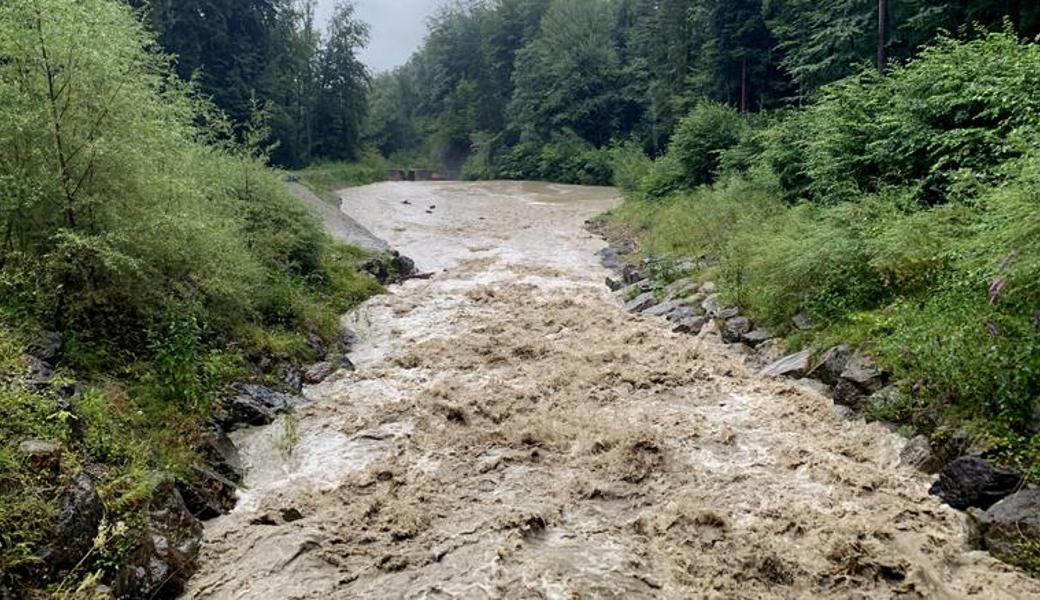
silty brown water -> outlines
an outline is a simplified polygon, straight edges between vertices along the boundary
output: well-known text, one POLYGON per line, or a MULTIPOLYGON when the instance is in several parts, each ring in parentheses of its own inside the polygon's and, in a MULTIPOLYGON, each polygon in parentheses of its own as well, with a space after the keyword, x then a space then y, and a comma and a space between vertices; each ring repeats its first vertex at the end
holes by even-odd
POLYGON ((346 318, 363 340, 352 357, 358 368, 305 391, 312 402, 291 420, 239 434, 238 440, 251 467, 239 508, 208 526, 202 568, 185 596, 197 598, 1039 598, 1040 583, 967 546, 963 517, 927 495, 928 477, 898 465, 903 440, 880 426, 840 420, 829 401, 783 381, 761 380, 711 337, 701 339, 669 333, 653 319, 625 315, 605 286, 595 253, 604 244, 583 230, 583 222, 618 203, 614 190, 529 183, 388 183, 343 191, 345 212, 436 275, 395 288, 346 318))

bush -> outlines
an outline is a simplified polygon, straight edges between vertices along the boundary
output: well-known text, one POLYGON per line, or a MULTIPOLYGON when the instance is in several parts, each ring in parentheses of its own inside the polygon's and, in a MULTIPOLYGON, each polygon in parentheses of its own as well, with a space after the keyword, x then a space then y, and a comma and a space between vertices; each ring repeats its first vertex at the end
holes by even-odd
POLYGON ((689 189, 715 181, 720 166, 722 153, 740 143, 748 128, 747 122, 737 111, 725 105, 703 99, 696 104, 689 114, 680 121, 672 137, 667 155, 679 166, 677 185, 689 189))

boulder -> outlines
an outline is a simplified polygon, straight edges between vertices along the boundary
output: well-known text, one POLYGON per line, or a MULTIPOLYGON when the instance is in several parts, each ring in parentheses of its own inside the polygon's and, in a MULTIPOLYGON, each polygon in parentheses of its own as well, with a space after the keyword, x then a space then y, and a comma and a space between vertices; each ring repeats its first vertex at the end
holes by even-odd
POLYGON ((35 439, 30 439, 19 443, 18 452, 34 472, 48 472, 55 475, 59 472, 62 454, 62 448, 60 444, 50 441, 35 439))
POLYGON ((743 336, 749 333, 752 329, 752 322, 747 317, 735 317, 727 320, 722 328, 722 340, 728 343, 738 343, 742 341, 743 336))
POLYGON ((709 320, 705 317, 701 316, 694 316, 683 318, 675 322, 671 330, 676 333, 695 335, 699 334, 709 320))
POLYGON ((808 375, 833 386, 837 384, 853 352, 850 347, 844 345, 840 345, 826 351, 808 375))
POLYGON ((868 396, 866 400, 866 406, 869 410, 878 411, 899 403, 903 398, 902 392, 896 386, 887 386, 868 396))
POLYGON ((683 305, 670 312, 666 315, 666 319, 671 322, 676 322, 697 317, 703 317, 702 313, 695 308, 685 305, 683 305))
POLYGON ((680 279, 668 285, 663 290, 666 298, 673 299, 682 299, 697 293, 700 286, 695 282, 688 279, 680 279))
POLYGON ((807 391, 817 394, 826 398, 831 398, 833 394, 833 388, 830 386, 820 381, 809 378, 803 378, 794 382, 795 386, 807 391))
POLYGON ((641 273, 635 268, 627 264, 622 270, 622 279, 627 284, 633 284, 644 279, 641 273))
POLYGON ((337 365, 330 361, 325 361, 306 366, 302 371, 302 378, 305 383, 312 385, 320 383, 337 371, 337 365))
POLYGON ((300 368, 289 362, 281 362, 275 367, 274 371, 278 379, 285 387, 283 388, 291 391, 298 394, 302 389, 303 381, 303 375, 300 368))
POLYGON ((209 520, 230 512, 235 506, 237 502, 237 491, 238 487, 235 482, 207 466, 196 463, 193 467, 194 472, 191 482, 178 482, 176 486, 178 491, 181 495, 188 510, 196 518, 202 520, 209 520))
POLYGON ((978 520, 984 545, 992 553, 999 558, 1013 561, 1016 555, 1024 547, 1040 547, 1040 490, 1033 489, 1020 491, 1003 499, 984 512, 978 520))
POLYGON ((810 316, 806 312, 801 312, 792 317, 792 324, 797 330, 804 331, 810 330, 814 328, 814 324, 810 316))
POLYGON ((759 376, 774 377, 786 376, 796 378, 801 378, 805 376, 809 369, 810 362, 812 355, 811 349, 807 349, 800 352, 786 356, 760 370, 759 376))
POLYGON ((139 535, 126 560, 117 573, 113 585, 116 597, 143 598, 173 598, 183 591, 184 585, 197 569, 197 559, 201 546, 203 529, 201 524, 188 510, 180 494, 171 482, 164 482, 154 491, 149 509, 148 522, 139 535))
POLYGON ((44 388, 48 387, 54 375, 53 367, 48 363, 34 356, 26 354, 22 358, 26 367, 25 380, 28 385, 37 388, 44 388))
POLYGON ((670 300, 651 307, 643 312, 645 315, 657 317, 668 317, 671 313, 684 307, 684 302, 677 300, 670 300))
POLYGON ((619 279, 612 277, 608 276, 605 280, 606 286, 612 291, 619 291, 625 286, 624 282, 619 279))
POLYGON ((210 467, 225 477, 235 481, 241 481, 245 472, 243 462, 237 447, 222 429, 214 427, 203 432, 200 437, 199 449, 210 467))
POLYGON ((45 562, 56 571, 72 568, 91 550, 104 514, 104 508, 100 497, 89 475, 85 473, 79 473, 62 493, 52 535, 55 544, 45 551, 45 562))
POLYGON ((276 392, 264 386, 252 384, 239 385, 230 397, 226 398, 223 404, 226 414, 221 422, 226 429, 233 429, 247 425, 265 425, 271 423, 277 414, 291 410, 303 403, 301 399, 276 392))
POLYGON ((752 347, 756 347, 768 340, 772 338, 771 332, 763 328, 757 328, 741 336, 741 341, 752 347))
POLYGON ((28 354, 48 364, 54 364, 58 358, 62 343, 62 337, 60 333, 51 331, 42 333, 31 342, 28 347, 28 354))
POLYGON ((708 281, 701 284, 699 291, 707 295, 711 295, 717 293, 717 287, 714 282, 708 281))
POLYGON ((947 465, 929 491, 933 495, 937 496, 952 507, 962 510, 972 507, 987 509, 1002 499, 1013 493, 1022 483, 1022 477, 1016 473, 994 467, 979 457, 968 456, 959 458, 947 465))
POLYGON ((642 312, 658 304, 655 295, 651 292, 647 292, 637 296, 625 304, 624 309, 629 312, 642 312))
POLYGON ((934 473, 938 472, 940 468, 940 464, 932 448, 928 438, 923 435, 917 435, 908 441, 900 453, 900 464, 904 466, 923 471, 927 473, 934 473))
POLYGON ((872 358, 862 354, 854 354, 847 362, 845 368, 840 375, 841 379, 851 382, 866 394, 872 394, 880 390, 884 385, 884 372, 876 366, 872 358))
POLYGON ((400 254, 396 251, 392 251, 391 266, 394 270, 398 279, 402 280, 407 279, 415 275, 417 271, 415 262, 410 258, 400 254))

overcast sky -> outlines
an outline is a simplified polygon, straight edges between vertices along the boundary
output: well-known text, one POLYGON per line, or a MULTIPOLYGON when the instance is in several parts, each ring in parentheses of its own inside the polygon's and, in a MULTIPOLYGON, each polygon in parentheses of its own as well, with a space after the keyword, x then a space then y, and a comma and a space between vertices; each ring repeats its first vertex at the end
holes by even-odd
MULTIPOLYGON (((361 58, 375 73, 391 69, 396 66, 403 64, 420 45, 425 34, 426 20, 444 0, 356 0, 359 18, 371 26, 371 37, 369 45, 362 53, 361 58)), ((318 12, 319 22, 324 23, 331 12, 336 0, 318 0, 319 7, 318 12)))

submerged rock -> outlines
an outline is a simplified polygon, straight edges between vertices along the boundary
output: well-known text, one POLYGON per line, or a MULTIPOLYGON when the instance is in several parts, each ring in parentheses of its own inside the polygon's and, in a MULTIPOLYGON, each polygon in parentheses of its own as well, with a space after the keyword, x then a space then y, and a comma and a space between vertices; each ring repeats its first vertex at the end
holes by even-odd
POLYGON ((929 491, 933 495, 937 496, 952 507, 962 510, 972 507, 987 509, 1002 499, 1013 493, 1022 484, 1022 477, 1016 473, 994 467, 981 458, 968 456, 956 459, 944 469, 929 491))
POLYGON ((807 390, 827 398, 831 398, 833 394, 833 388, 830 386, 818 380, 809 378, 803 378, 794 382, 794 385, 802 389, 807 390))

